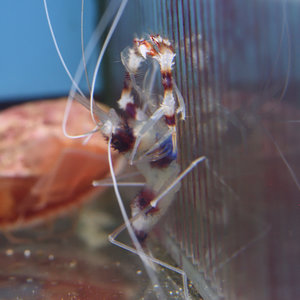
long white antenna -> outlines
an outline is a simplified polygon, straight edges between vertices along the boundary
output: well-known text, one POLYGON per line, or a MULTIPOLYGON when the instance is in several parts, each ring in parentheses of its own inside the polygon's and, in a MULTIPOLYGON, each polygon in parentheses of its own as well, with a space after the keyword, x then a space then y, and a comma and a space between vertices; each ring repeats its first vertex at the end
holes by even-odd
MULTIPOLYGON (((86 67, 85 67, 91 56, 101 37, 118 7, 117 4, 120 1, 110 1, 109 5, 106 9, 98 24, 91 37, 87 45, 83 55, 79 64, 76 71, 69 94, 68 98, 68 102, 66 106, 64 115, 63 126, 62 124, 64 134, 68 137, 79 138, 86 135, 81 135, 73 136, 68 134, 66 130, 66 126, 70 111, 73 100, 74 99, 78 101, 88 109, 90 109, 91 113, 93 116, 93 120, 96 125, 97 123, 94 117, 95 104, 92 105, 88 104, 89 102, 84 95, 76 95, 76 86, 74 83, 80 82, 82 76, 86 67)), ((97 110, 96 115, 98 116, 103 124, 108 118, 105 112, 97 106, 97 110)))
MULTIPOLYGON (((82 57, 80 62, 77 68, 74 78, 75 83, 80 81, 84 71, 84 65, 88 63, 88 62, 91 57, 93 51, 96 47, 104 31, 105 30, 118 7, 116 3, 120 1, 110 1, 109 5, 105 11, 99 22, 90 39, 84 51, 84 57, 82 57)), ((72 80, 72 86, 70 91, 69 96, 74 95, 76 92, 76 85, 75 87, 72 80)))
POLYGON ((43 0, 44 4, 45 11, 47 19, 48 24, 53 41, 58 55, 65 70, 71 81, 76 88, 79 93, 83 96, 85 95, 83 93, 77 84, 74 80, 63 58, 60 50, 58 46, 56 38, 54 33, 53 28, 51 23, 46 0, 43 0))
POLYGON ((123 0, 120 6, 113 22, 105 40, 102 48, 98 58, 96 66, 94 71, 92 83, 90 96, 91 116, 94 121, 95 121, 93 111, 93 99, 95 87, 96 80, 101 61, 105 52, 112 35, 113 34, 118 23, 120 19, 127 4, 128 0, 123 0))
MULTIPOLYGON (((47 18, 48 24, 57 53, 65 70, 69 77, 72 83, 66 107, 62 124, 62 129, 65 136, 69 138, 81 138, 89 136, 94 133, 99 129, 95 128, 90 132, 78 135, 71 135, 67 133, 66 126, 74 97, 78 101, 85 106, 87 106, 83 104, 83 100, 85 97, 78 84, 82 76, 83 72, 86 68, 86 62, 90 59, 91 55, 103 33, 108 24, 117 8, 117 1, 111 1, 104 14, 93 33, 91 38, 88 43, 85 53, 85 55, 83 50, 83 55, 75 73, 75 77, 73 78, 63 58, 59 48, 57 42, 50 19, 46 0, 44 0, 44 5, 47 18), (75 97, 76 91, 80 93, 81 97, 75 97)), ((106 113, 97 107, 97 114, 104 122, 107 118, 106 113)), ((83 28, 81 28, 81 40, 83 35, 83 28)), ((82 8, 85 2, 82 0, 82 8)), ((82 10, 81 19, 83 16, 83 8, 82 10)), ((83 26, 81 23, 81 27, 83 26)), ((89 109, 89 105, 87 108, 89 109)))
POLYGON ((86 80, 88 86, 89 92, 91 88, 90 86, 89 77, 88 79, 87 64, 85 58, 84 40, 84 0, 82 0, 81 9, 81 42, 82 58, 86 80))

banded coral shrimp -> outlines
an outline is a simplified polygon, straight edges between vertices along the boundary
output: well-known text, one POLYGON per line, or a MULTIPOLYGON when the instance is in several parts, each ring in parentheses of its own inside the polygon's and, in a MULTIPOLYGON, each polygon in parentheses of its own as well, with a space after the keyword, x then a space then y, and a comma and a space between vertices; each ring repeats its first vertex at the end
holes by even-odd
MULTIPOLYGON (((141 244, 145 242, 147 235, 152 228, 164 214, 173 200, 175 192, 179 189, 179 181, 198 164, 205 161, 206 157, 202 156, 192 162, 181 174, 179 166, 176 162, 177 152, 176 119, 179 114, 183 120, 185 116, 185 108, 183 98, 173 81, 172 70, 175 54, 172 46, 169 40, 158 35, 151 35, 146 39, 135 39, 133 47, 128 49, 122 53, 122 61, 126 68, 125 82, 121 97, 118 103, 122 114, 118 115, 113 108, 108 114, 98 107, 94 102, 93 96, 96 77, 103 53, 117 22, 127 2, 123 0, 116 15, 100 53, 91 86, 90 101, 85 98, 69 71, 67 72, 73 83, 74 89, 71 89, 70 102, 75 99, 89 109, 96 126, 95 131, 100 130, 108 141, 108 157, 114 189, 125 223, 110 236, 110 241, 115 244, 140 256, 154 285, 158 287, 159 292, 158 297, 165 298, 164 294, 160 290, 160 285, 153 271, 149 266, 150 262, 154 262, 180 274, 183 280, 183 292, 185 300, 189 298, 186 273, 178 268, 172 266, 145 254, 141 244), (111 156, 111 147, 123 154, 127 157, 130 165, 134 165, 146 180, 146 185, 134 200, 132 204, 132 219, 128 219, 118 188, 111 156), (152 82, 145 92, 138 86, 135 80, 135 76, 141 64, 152 60, 159 66, 162 79, 163 97, 152 93, 152 82), (127 229, 135 248, 130 247, 116 240, 116 236, 126 228, 127 229), (139 106, 134 99, 138 96, 140 101, 139 106), (81 95, 75 94, 76 89, 81 95)), ((67 69, 59 50, 51 25, 46 1, 44 0, 46 14, 53 39, 60 57, 66 69, 67 69)), ((92 133, 89 133, 74 137, 70 136, 66 133, 66 121, 63 126, 66 135, 73 138, 88 136, 92 133)), ((95 185, 101 185, 101 182, 95 182, 95 185)), ((68 116, 68 107, 66 113, 66 120, 68 116)))

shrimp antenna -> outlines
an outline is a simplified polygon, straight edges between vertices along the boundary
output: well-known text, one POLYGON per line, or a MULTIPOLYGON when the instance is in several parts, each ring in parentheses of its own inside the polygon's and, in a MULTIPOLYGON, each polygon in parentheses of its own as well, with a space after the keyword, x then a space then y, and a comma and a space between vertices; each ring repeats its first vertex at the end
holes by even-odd
MULTIPOLYGON (((86 67, 87 63, 91 57, 92 53, 101 37, 103 33, 118 7, 117 4, 118 1, 111 1, 108 6, 100 20, 89 41, 85 50, 83 44, 83 25, 81 25, 81 29, 82 57, 80 62, 75 73, 74 80, 72 80, 72 85, 69 93, 68 100, 65 110, 64 117, 62 125, 64 135, 69 138, 80 138, 89 136, 97 131, 98 131, 98 127, 94 128, 91 132, 85 133, 81 135, 70 135, 67 133, 66 126, 70 111, 73 100, 74 99, 90 110, 90 106, 89 102, 81 92, 80 95, 76 94, 77 84, 80 80, 82 76, 83 72, 85 72, 89 88, 90 90, 90 86, 86 67)), ((108 120, 107 114, 99 107, 94 104, 93 109, 100 120, 104 122, 108 120)), ((84 4, 82 0, 82 11, 84 4)), ((83 18, 83 11, 81 14, 81 18, 83 18)))
POLYGON ((131 224, 125 209, 120 193, 118 188, 118 184, 116 178, 112 161, 111 148, 112 135, 110 135, 108 143, 108 160, 110 169, 111 177, 113 184, 114 191, 117 199, 124 222, 130 237, 133 243, 137 253, 144 265, 147 273, 153 285, 159 287, 159 293, 163 295, 164 297, 163 292, 160 287, 157 277, 154 272, 152 268, 150 267, 150 263, 149 259, 142 248, 134 232, 131 224))
MULTIPOLYGON (((72 76, 64 60, 58 45, 57 42, 51 22, 49 14, 46 0, 43 0, 46 15, 48 24, 53 41, 58 55, 65 70, 71 81, 73 86, 77 89, 81 96, 84 96, 83 92, 82 92, 77 83, 72 76)), ((62 129, 65 136, 69 138, 80 138, 88 136, 96 131, 94 130, 88 133, 85 133, 81 135, 73 136, 74 135, 69 135, 66 131, 66 125, 69 114, 71 108, 71 104, 68 100, 68 102, 66 106, 64 117, 62 129)))
POLYGON ((288 53, 287 58, 288 59, 287 66, 287 71, 286 78, 284 84, 283 89, 280 96, 280 100, 283 99, 284 96, 288 87, 289 79, 291 68, 291 42, 289 30, 289 25, 286 14, 286 0, 284 0, 282 4, 283 15, 282 30, 280 45, 282 45, 282 41, 284 33, 284 29, 286 31, 287 43, 287 49, 288 53))
MULTIPOLYGON (((83 94, 76 95, 77 84, 80 80, 84 71, 85 71, 87 75, 86 66, 87 63, 91 57, 92 53, 105 30, 116 11, 119 6, 116 4, 120 1, 110 1, 109 5, 105 11, 91 37, 83 53, 83 55, 76 71, 70 92, 68 98, 68 102, 66 106, 65 111, 63 123, 63 131, 66 136, 72 138, 80 138, 85 137, 97 131, 98 127, 94 128, 94 130, 88 133, 81 135, 74 136, 67 133, 66 129, 66 125, 70 111, 73 100, 74 99, 81 103, 83 105, 90 110, 94 124, 99 124, 95 119, 94 115, 97 115, 102 124, 103 123, 108 120, 108 116, 100 107, 96 106, 93 100, 93 95, 90 102, 85 100, 87 100, 83 94)), ((101 60, 98 59, 99 65, 100 67, 101 60)), ((103 50, 104 46, 101 51, 104 54, 103 50)), ((118 11, 120 12, 121 5, 118 11)), ((81 35, 83 45, 82 33, 81 35)), ((106 50, 107 44, 104 50, 106 50)), ((125 6, 121 12, 124 10, 125 6)), ((119 16, 118 20, 121 18, 119 16)), ((114 27, 116 27, 116 23, 114 27)), ((108 39, 107 45, 109 41, 108 39)))
POLYGON ((43 0, 44 6, 48 24, 53 41, 58 55, 65 70, 71 81, 76 88, 79 93, 83 96, 85 95, 83 93, 77 84, 74 80, 64 60, 57 42, 53 29, 50 18, 47 5, 47 1, 45 0, 43 0))
MULTIPOLYGON (((79 82, 81 78, 84 71, 84 69, 87 64, 87 63, 91 57, 92 53, 100 39, 105 30, 118 7, 116 4, 119 1, 111 1, 108 6, 100 20, 89 41, 85 49, 84 48, 84 53, 79 64, 75 73, 74 79, 75 83, 79 82)), ((73 98, 76 92, 76 86, 72 80, 72 86, 70 90, 69 97, 69 98, 73 98)))
POLYGON ((83 31, 84 25, 84 0, 82 0, 81 5, 81 42, 82 58, 86 80, 88 87, 89 91, 91 90, 89 78, 88 79, 87 65, 85 57, 84 40, 84 29, 83 31))
POLYGON ((112 36, 119 21, 127 4, 128 0, 122 0, 121 4, 118 10, 114 20, 112 24, 105 40, 102 48, 99 55, 94 72, 93 77, 91 89, 90 98, 90 106, 91 116, 95 123, 96 123, 93 112, 93 99, 95 87, 96 80, 101 61, 112 36))

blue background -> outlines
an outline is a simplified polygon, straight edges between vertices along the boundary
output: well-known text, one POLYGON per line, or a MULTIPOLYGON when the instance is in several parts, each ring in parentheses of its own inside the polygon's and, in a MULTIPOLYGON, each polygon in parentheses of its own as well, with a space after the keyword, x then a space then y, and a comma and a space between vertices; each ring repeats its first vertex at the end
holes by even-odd
MULTIPOLYGON (((1 38, 0 59, 0 101, 31 99, 42 97, 48 97, 64 95, 68 93, 71 83, 58 57, 49 30, 42 0, 21 1, 1 0, 0 5, 0 34, 1 38)), ((49 13, 59 46, 68 67, 73 75, 81 57, 80 32, 80 19, 81 1, 67 0, 50 0, 48 4, 49 13)), ((85 0, 85 44, 90 35, 97 20, 98 7, 96 0, 85 0)), ((86 83, 82 88, 87 90, 86 83)))

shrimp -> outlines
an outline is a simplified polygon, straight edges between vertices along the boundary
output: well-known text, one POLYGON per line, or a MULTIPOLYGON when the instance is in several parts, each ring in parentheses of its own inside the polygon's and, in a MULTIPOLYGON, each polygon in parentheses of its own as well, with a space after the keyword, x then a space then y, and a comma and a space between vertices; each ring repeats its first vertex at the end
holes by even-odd
MULTIPOLYGON (((176 90, 177 105, 174 96, 172 71, 173 61, 175 54, 172 46, 169 40, 158 35, 150 35, 149 39, 135 39, 133 48, 129 49, 126 63, 123 54, 123 62, 127 70, 125 75, 124 86, 121 97, 118 101, 119 106, 123 113, 121 117, 112 110, 110 119, 100 126, 101 133, 108 139, 109 150, 111 146, 127 158, 129 164, 133 164, 145 179, 145 185, 131 203, 131 213, 132 217, 127 223, 127 216, 123 215, 125 221, 125 225, 131 236, 135 249, 116 241, 116 237, 126 227, 122 226, 108 237, 112 243, 137 254, 143 259, 146 257, 152 261, 181 274, 183 278, 184 298, 189 299, 186 274, 183 270, 176 268, 149 256, 145 256, 144 251, 140 245, 144 245, 149 232, 165 214, 174 199, 174 195, 179 189, 181 179, 199 163, 205 161, 206 157, 202 156, 197 159, 184 171, 180 174, 180 167, 176 161, 177 155, 176 119, 179 114, 183 120, 185 108, 178 90, 176 90), (153 95, 146 99, 142 98, 138 105, 133 93, 138 91, 134 83, 134 76, 143 60, 152 59, 159 64, 164 91, 162 99, 152 99, 153 95), (152 109, 148 108, 144 101, 151 101, 152 109), (115 123, 110 122, 115 119, 115 123)), ((110 156, 109 158, 115 193, 120 203, 122 203, 114 173, 110 156)))
MULTIPOLYGON (((120 113, 113 109, 107 113, 94 103, 94 90, 99 67, 105 50, 126 5, 127 1, 123 0, 116 13, 98 58, 91 85, 90 100, 86 98, 78 86, 77 82, 81 75, 91 50, 87 47, 78 71, 74 79, 68 70, 58 47, 51 24, 46 1, 44 0, 45 9, 50 30, 59 56, 73 84, 69 97, 69 105, 66 109, 65 121, 68 117, 69 107, 74 99, 90 110, 92 119, 95 123, 95 128, 92 132, 76 136, 71 136, 66 133, 66 120, 62 126, 66 136, 73 138, 87 136, 99 130, 108 142, 108 160, 114 189, 125 224, 117 229, 109 236, 109 240, 114 244, 139 255, 154 286, 159 286, 157 294, 158 298, 165 298, 154 271, 153 262, 176 272, 182 276, 184 298, 189 300, 187 277, 184 271, 163 262, 146 253, 146 240, 150 231, 164 215, 174 199, 175 194, 179 189, 181 179, 200 163, 206 161, 206 157, 202 156, 193 161, 187 169, 180 173, 180 167, 177 161, 177 144, 176 121, 185 119, 185 107, 183 98, 173 79, 172 71, 174 64, 175 52, 171 43, 168 39, 159 35, 151 35, 144 38, 134 38, 133 47, 125 49, 121 54, 121 58, 126 70, 124 85, 121 96, 118 102, 120 113), (131 203, 131 220, 127 215, 119 190, 112 160, 111 148, 124 155, 130 165, 134 165, 145 180, 145 185, 131 203), (142 89, 137 83, 135 78, 141 66, 150 62, 154 65, 153 74, 159 67, 164 95, 155 95, 152 90, 153 83, 142 89), (135 248, 128 246, 116 240, 117 235, 126 227, 135 248)), ((94 46, 99 36, 99 30, 92 43, 94 46)), ((101 185, 101 182, 94 181, 95 186, 101 185)))
MULTIPOLYGON (((109 236, 109 240, 114 244, 139 255, 143 260, 148 259, 181 274, 183 278, 184 298, 189 299, 186 274, 181 270, 144 254, 141 245, 144 245, 149 232, 164 215, 174 199, 174 195, 180 187, 179 181, 199 163, 204 161, 206 157, 202 156, 195 160, 186 170, 179 174, 180 168, 176 161, 177 155, 176 129, 175 120, 178 114, 184 119, 184 104, 179 100, 176 107, 172 86, 173 82, 172 73, 173 59, 175 55, 170 42, 158 35, 152 35, 147 39, 135 39, 133 48, 129 49, 128 60, 125 64, 127 71, 125 75, 124 86, 121 97, 118 101, 119 106, 124 114, 120 116, 112 109, 108 119, 102 124, 98 124, 99 128, 108 141, 109 151, 111 147, 123 154, 127 159, 129 164, 133 164, 145 179, 145 185, 131 203, 131 213, 132 217, 129 221, 124 212, 125 227, 122 226, 109 236), (164 89, 164 95, 161 102, 157 99, 149 98, 152 104, 157 103, 152 109, 145 109, 145 99, 141 99, 139 106, 132 92, 136 91, 133 78, 141 63, 149 58, 157 61, 160 65, 162 82, 164 89), (118 242, 115 237, 126 227, 132 239, 135 249, 118 242)), ((114 189, 121 208, 123 206, 110 156, 109 159, 114 189)), ((155 283, 155 278, 150 275, 155 283)), ((101 116, 97 116, 101 121, 101 116)))

